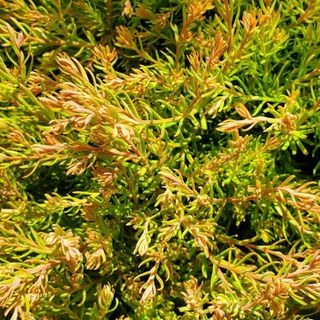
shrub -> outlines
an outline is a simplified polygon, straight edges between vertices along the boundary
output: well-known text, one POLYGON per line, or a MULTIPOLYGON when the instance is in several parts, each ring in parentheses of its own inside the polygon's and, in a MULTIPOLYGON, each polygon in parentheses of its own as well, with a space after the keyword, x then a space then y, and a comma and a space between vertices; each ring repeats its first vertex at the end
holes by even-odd
POLYGON ((320 2, 316 0, 254 1, 208 0, 139 1, 83 0, 0 0, 0 77, 1 81, 0 224, 0 305, 1 319, 213 319, 311 319, 318 316, 320 293, 320 263, 319 238, 320 232, 319 177, 319 104, 320 2))

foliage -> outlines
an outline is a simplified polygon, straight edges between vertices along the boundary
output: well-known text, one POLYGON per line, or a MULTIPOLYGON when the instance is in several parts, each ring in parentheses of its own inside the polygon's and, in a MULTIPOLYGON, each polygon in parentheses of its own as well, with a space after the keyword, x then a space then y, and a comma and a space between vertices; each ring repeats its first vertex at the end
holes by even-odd
POLYGON ((0 129, 0 249, 0 319, 82 320, 93 319, 310 319, 319 316, 320 282, 320 263, 319 148, 320 2, 316 0, 264 0, 254 1, 212 0, 140 0, 0 0, 0 129))

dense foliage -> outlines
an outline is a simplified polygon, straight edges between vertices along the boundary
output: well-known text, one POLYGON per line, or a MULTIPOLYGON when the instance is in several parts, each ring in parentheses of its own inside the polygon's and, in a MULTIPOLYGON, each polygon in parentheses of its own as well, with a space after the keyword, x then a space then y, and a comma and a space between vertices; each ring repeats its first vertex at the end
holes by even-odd
POLYGON ((160 0, 0 0, 0 319, 78 320, 127 319, 248 319, 318 319, 320 307, 320 237, 319 168, 320 0, 160 0))

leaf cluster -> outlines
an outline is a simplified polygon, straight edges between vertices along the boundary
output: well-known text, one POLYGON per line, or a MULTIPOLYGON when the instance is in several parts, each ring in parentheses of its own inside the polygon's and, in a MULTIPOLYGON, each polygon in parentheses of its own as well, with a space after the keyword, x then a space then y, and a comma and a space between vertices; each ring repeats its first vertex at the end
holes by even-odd
POLYGON ((209 0, 140 1, 128 0, 0 0, 0 313, 3 319, 45 320, 134 319, 316 319, 319 314, 320 274, 319 129, 320 49, 320 2, 316 0, 261 0, 255 1, 209 0))

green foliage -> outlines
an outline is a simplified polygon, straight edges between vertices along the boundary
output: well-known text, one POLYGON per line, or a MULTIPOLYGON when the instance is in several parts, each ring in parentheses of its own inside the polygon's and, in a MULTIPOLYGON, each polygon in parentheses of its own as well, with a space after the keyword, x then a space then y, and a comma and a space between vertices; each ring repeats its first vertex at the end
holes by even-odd
POLYGON ((48 320, 65 319, 83 320, 96 319, 248 319, 317 319, 319 315, 320 283, 319 123, 320 57, 320 2, 300 0, 277 1, 187 0, 162 1, 154 0, 0 0, 0 289, 0 319, 48 320))

